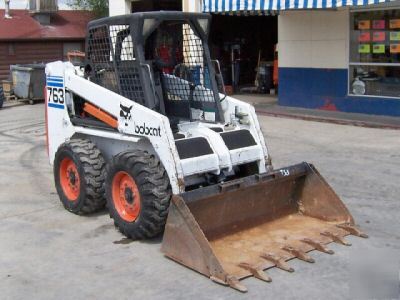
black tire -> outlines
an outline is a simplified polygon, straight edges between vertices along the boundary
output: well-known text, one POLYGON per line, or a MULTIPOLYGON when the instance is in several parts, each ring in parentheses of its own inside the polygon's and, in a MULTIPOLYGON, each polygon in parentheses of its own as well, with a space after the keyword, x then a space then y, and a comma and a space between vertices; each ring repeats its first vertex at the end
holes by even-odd
POLYGON ((100 151, 92 141, 81 139, 75 139, 61 145, 55 156, 54 169, 54 176, 56 188, 61 201, 65 209, 73 213, 82 215, 95 212, 101 209, 105 206, 105 192, 104 188, 105 174, 105 161, 100 151), (68 198, 62 186, 60 178, 60 168, 63 161, 69 159, 75 164, 79 179, 77 185, 79 189, 78 195, 76 200, 72 200, 68 198))
MULTIPOLYGON (((133 239, 143 239, 155 237, 163 231, 165 226, 171 195, 171 189, 169 179, 165 170, 159 159, 145 151, 136 150, 134 151, 128 151, 120 153, 114 157, 111 163, 107 166, 105 187, 106 191, 107 205, 109 210, 110 216, 114 221, 115 226, 127 237, 133 239), (115 177, 121 173, 128 174, 134 181, 140 196, 139 200, 140 204, 140 209, 135 220, 128 221, 122 217, 118 210, 117 205, 113 198, 113 186, 115 177)), ((137 201, 137 197, 130 201, 137 201)))

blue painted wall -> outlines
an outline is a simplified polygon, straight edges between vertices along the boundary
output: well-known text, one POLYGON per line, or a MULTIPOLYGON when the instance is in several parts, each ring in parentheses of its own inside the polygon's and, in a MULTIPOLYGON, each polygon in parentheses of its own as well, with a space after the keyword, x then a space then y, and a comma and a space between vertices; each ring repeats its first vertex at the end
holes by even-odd
POLYGON ((400 116, 400 99, 369 97, 347 96, 348 77, 348 73, 347 69, 329 69, 307 68, 279 68, 279 94, 278 101, 279 105, 318 109, 336 110, 340 111, 392 116, 400 116))

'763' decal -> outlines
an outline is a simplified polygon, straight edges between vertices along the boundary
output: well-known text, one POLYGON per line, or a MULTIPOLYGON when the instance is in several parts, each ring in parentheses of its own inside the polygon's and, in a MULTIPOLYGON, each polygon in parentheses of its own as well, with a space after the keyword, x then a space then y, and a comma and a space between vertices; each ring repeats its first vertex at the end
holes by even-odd
POLYGON ((48 106, 53 108, 64 109, 65 98, 64 83, 63 77, 55 76, 47 76, 47 82, 46 80, 47 90, 47 98, 48 106))

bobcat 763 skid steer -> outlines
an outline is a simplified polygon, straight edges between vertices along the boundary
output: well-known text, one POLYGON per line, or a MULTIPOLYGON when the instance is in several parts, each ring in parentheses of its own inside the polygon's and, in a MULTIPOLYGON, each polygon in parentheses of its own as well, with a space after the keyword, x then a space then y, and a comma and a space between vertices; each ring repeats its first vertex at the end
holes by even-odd
POLYGON ((54 175, 57 192, 66 209, 77 214, 91 213, 107 205, 111 217, 121 233, 133 239, 150 238, 165 231, 161 249, 166 256, 207 276, 214 281, 245 292, 245 286, 238 280, 251 276, 267 281, 271 280, 264 270, 275 266, 289 272, 294 271, 286 262, 294 257, 309 262, 315 262, 307 253, 315 249, 332 255, 326 244, 333 242, 349 245, 343 238, 349 234, 364 236, 354 225, 353 218, 340 199, 313 166, 305 162, 278 170, 274 170, 253 106, 219 93, 223 88, 218 62, 211 60, 207 42, 210 20, 208 15, 177 12, 148 12, 101 19, 88 24, 85 65, 79 68, 68 62, 55 62, 47 64, 46 111, 49 158, 54 167, 54 175))

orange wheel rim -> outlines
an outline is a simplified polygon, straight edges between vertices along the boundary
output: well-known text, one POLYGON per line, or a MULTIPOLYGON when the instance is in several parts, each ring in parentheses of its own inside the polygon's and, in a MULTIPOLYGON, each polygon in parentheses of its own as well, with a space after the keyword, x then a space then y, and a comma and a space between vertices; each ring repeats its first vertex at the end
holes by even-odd
POLYGON ((141 205, 141 200, 139 190, 134 179, 127 173, 123 171, 118 171, 115 175, 113 179, 112 186, 112 197, 114 205, 120 217, 124 220, 128 222, 134 222, 137 218, 139 214, 141 205))
POLYGON ((75 201, 78 199, 80 192, 80 178, 79 173, 75 164, 72 159, 66 157, 61 161, 59 173, 61 186, 65 196, 66 196, 69 201, 75 201))

